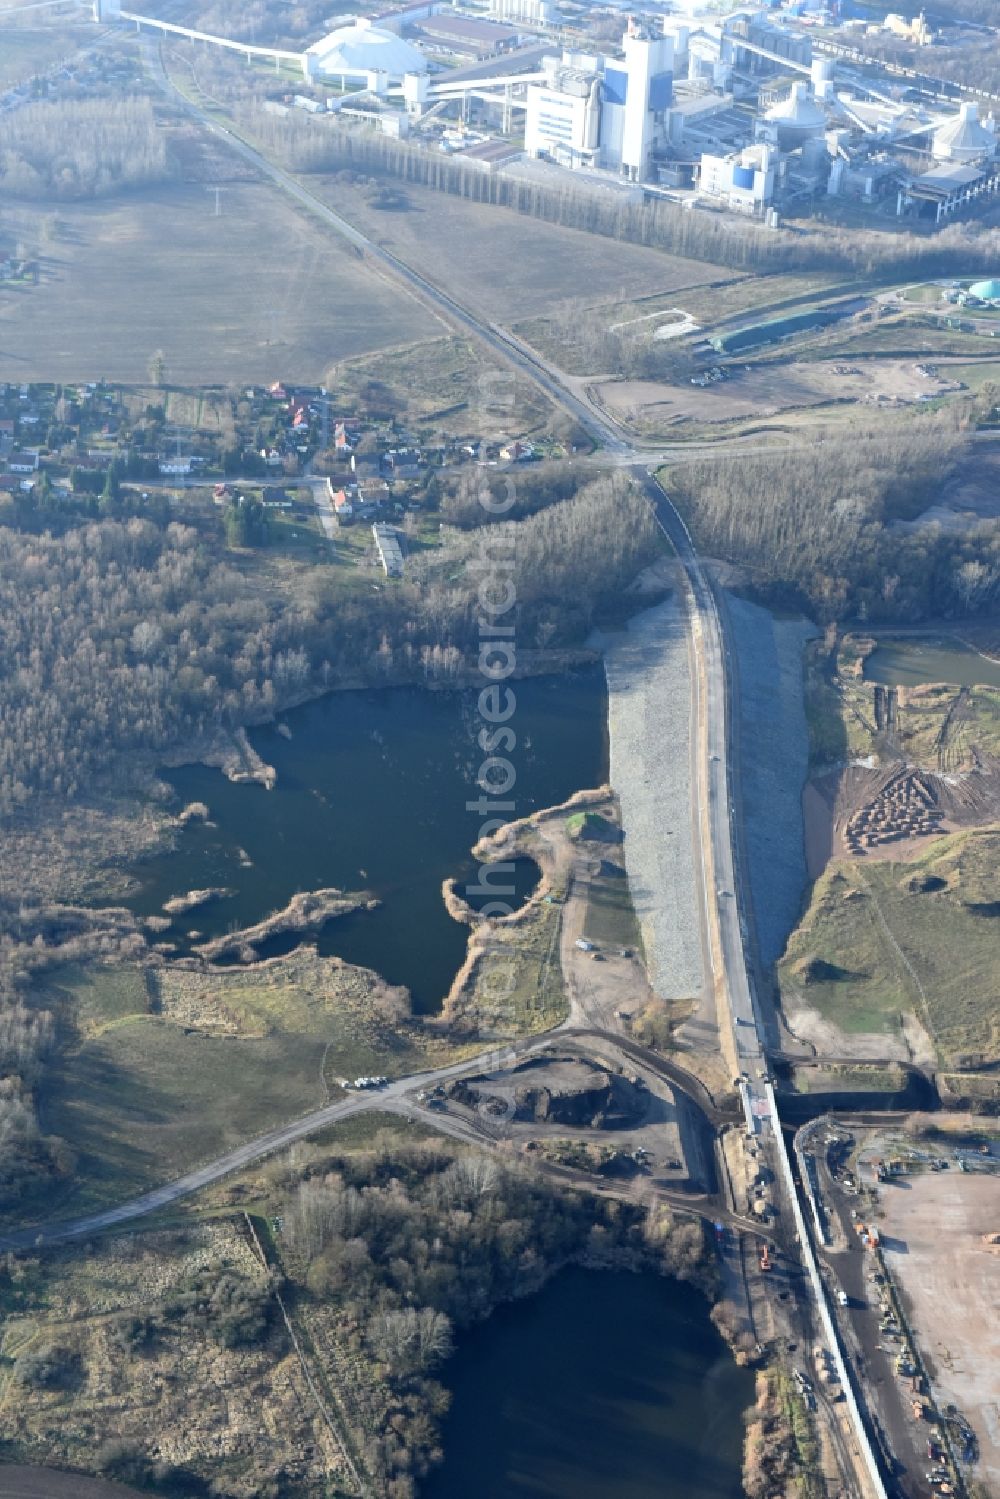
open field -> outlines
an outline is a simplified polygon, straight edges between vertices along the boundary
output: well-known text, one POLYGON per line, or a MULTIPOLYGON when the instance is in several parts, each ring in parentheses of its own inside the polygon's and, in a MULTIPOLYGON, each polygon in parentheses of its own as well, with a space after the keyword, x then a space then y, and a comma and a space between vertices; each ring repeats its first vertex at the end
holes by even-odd
MULTIPOLYGON (((118 1440, 122 1456, 154 1453, 170 1494, 207 1492, 193 1471, 225 1475, 224 1493, 260 1494, 269 1471, 280 1469, 294 1492, 319 1493, 344 1473, 343 1459, 273 1305, 267 1274, 235 1219, 105 1241, 95 1248, 50 1256, 21 1289, 20 1306, 6 1307, 0 1376, 5 1438, 19 1456, 119 1472, 109 1434, 118 1440), (37 1357, 54 1359, 57 1374, 46 1381, 17 1376, 37 1357)), ((99 1485, 70 1488, 56 1483, 23 1490, 32 1499, 92 1499, 133 1492, 99 1485)), ((152 1477, 153 1463, 140 1461, 130 1477, 152 1477)), ((8 1491, 0 1468, 0 1490, 8 1491)))
POLYGON ((0 90, 11 87, 44 71, 62 59, 72 54, 76 47, 93 41, 94 33, 89 29, 68 27, 64 20, 58 28, 20 28, 4 22, 4 6, 0 5, 0 27, 4 33, 0 52, 0 90))
POLYGON ((1000 907, 1000 830, 990 827, 932 841, 923 853, 907 863, 833 863, 814 885, 808 910, 790 940, 779 970, 783 1007, 793 1030, 802 1011, 814 1012, 846 1037, 863 1034, 899 1037, 907 1016, 913 1016, 931 1037, 938 1055, 946 1064, 971 1068, 1000 1059, 1000 1019, 996 1007, 997 920, 1000 907))
POLYGON ((445 1044, 410 1030, 398 995, 372 974, 299 947, 287 957, 245 968, 193 970, 131 966, 62 970, 36 996, 77 1030, 77 1040, 64 1050, 41 1095, 43 1128, 71 1141, 80 1158, 75 1181, 51 1212, 68 1213, 120 1198, 178 1174, 277 1123, 326 1103, 343 1075, 410 1072, 445 1044))
POLYGON ((390 284, 267 188, 244 180, 223 184, 220 217, 204 182, 164 188, 112 201, 7 208, 5 227, 30 242, 39 242, 42 221, 57 207, 56 240, 42 245, 40 285, 0 287, 0 357, 9 378, 59 380, 106 379, 131 383, 147 381, 152 354, 162 349, 168 383, 209 384, 286 378, 320 383, 340 360, 436 335, 442 324, 411 297, 390 284))
POLYGON ((721 267, 667 255, 651 249, 611 241, 580 231, 525 218, 514 211, 480 204, 408 183, 402 185, 409 206, 394 210, 376 209, 369 200, 369 190, 333 178, 309 175, 307 185, 376 242, 419 267, 425 275, 481 315, 508 325, 542 314, 563 303, 644 297, 730 278, 732 273, 721 267))
POLYGON ((991 1495, 1000 1491, 1000 1320, 988 1310, 1000 1306, 1000 1253, 983 1243, 983 1235, 1000 1231, 997 1177, 950 1172, 915 1174, 880 1189, 884 1258, 901 1288, 918 1345, 928 1366, 934 1396, 941 1407, 953 1402, 977 1432, 981 1459, 970 1475, 984 1484, 991 1495))

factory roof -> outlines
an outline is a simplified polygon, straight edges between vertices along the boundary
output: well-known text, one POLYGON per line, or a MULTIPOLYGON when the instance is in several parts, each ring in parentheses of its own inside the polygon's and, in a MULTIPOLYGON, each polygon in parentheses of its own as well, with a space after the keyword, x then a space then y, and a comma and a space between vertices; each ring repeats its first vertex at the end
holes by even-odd
POLYGON ((481 43, 511 42, 519 35, 515 29, 484 18, 469 17, 437 12, 419 22, 419 29, 427 35, 481 43))
POLYGON ((720 94, 705 92, 679 98, 675 96, 668 108, 672 115, 695 117, 728 108, 733 103, 733 96, 729 94, 720 94))
POLYGON ((972 185, 984 176, 982 169, 976 166, 959 163, 942 163, 915 178, 911 184, 911 191, 938 196, 946 196, 963 188, 972 185))
POLYGON ((340 27, 309 47, 306 54, 316 59, 316 70, 322 75, 333 77, 340 75, 357 76, 373 72, 384 72, 399 79, 407 72, 427 72, 428 64, 422 53, 395 33, 375 26, 361 18, 350 24, 340 27))

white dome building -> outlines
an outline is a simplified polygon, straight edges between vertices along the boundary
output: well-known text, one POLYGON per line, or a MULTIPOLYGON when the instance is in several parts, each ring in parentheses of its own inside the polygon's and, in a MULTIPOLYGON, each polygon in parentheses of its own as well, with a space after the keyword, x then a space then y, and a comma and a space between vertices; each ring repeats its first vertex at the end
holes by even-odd
POLYGON ((934 134, 932 150, 934 158, 940 161, 971 162, 993 154, 996 148, 996 140, 993 130, 980 121, 978 107, 973 101, 961 104, 959 114, 940 127, 934 134))
POLYGON ((350 24, 340 27, 309 47, 304 55, 306 77, 340 79, 346 81, 368 81, 371 75, 383 74, 392 82, 399 82, 405 74, 428 72, 427 60, 421 52, 394 32, 375 26, 368 19, 360 18, 350 24))

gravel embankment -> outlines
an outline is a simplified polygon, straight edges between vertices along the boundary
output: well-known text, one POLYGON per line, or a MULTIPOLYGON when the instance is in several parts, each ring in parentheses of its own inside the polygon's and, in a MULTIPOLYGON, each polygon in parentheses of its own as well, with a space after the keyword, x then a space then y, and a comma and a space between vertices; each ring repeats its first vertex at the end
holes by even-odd
POLYGON ((690 668, 683 610, 673 598, 633 618, 626 632, 609 638, 604 651, 608 685, 611 783, 621 802, 626 869, 642 933, 651 986, 664 998, 692 997, 702 988, 703 970, 695 885, 690 744, 691 698, 690 668))
POLYGON ((801 796, 808 769, 808 730, 805 712, 802 655, 805 642, 817 632, 808 621, 778 620, 768 611, 729 594, 726 602, 740 678, 740 767, 745 847, 761 962, 771 964, 782 955, 788 935, 798 922, 807 881, 801 796))

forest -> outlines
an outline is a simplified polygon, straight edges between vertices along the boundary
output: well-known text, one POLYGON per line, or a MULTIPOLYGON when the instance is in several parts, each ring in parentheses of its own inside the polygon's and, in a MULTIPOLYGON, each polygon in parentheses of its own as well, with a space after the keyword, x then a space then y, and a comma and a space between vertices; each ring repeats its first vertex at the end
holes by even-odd
MULTIPOLYGON (((110 780, 127 781, 135 756, 148 758, 215 729, 262 721, 291 701, 351 678, 423 680, 442 671, 456 676, 465 653, 478 648, 475 597, 479 543, 453 527, 443 527, 440 544, 416 553, 400 585, 377 594, 349 594, 325 566, 275 571, 263 589, 256 563, 226 550, 220 522, 214 515, 204 527, 141 519, 90 521, 56 536, 0 528, 0 673, 8 684, 0 709, 0 813, 10 814, 41 794, 69 798, 110 780)), ((653 554, 656 533, 648 503, 625 478, 600 476, 538 515, 505 523, 516 557, 520 627, 530 644, 572 645, 581 641, 603 601, 610 600, 653 554)))
POLYGON ((158 131, 151 101, 141 98, 78 100, 66 99, 36 102, 0 116, 0 187, 12 196, 35 199, 87 199, 163 181, 172 173, 164 135, 158 131))
POLYGON ((487 1316, 495 1304, 536 1292, 553 1271, 572 1259, 651 1266, 709 1288, 711 1271, 704 1257, 703 1227, 696 1221, 674 1221, 662 1210, 591 1199, 556 1189, 520 1163, 471 1151, 439 1139, 406 1146, 398 1143, 332 1160, 291 1189, 282 1217, 281 1249, 301 1298, 331 1306, 348 1355, 374 1361, 376 1377, 389 1387, 382 1427, 363 1453, 368 1467, 382 1478, 389 1499, 412 1499, 415 1479, 440 1457, 437 1421, 447 1408, 448 1394, 435 1377, 452 1345, 453 1333, 487 1316))
POLYGON ((668 485, 703 549, 746 568, 756 589, 766 602, 802 609, 821 624, 849 619, 914 623, 930 617, 978 614, 994 606, 1000 591, 1000 522, 988 519, 964 529, 908 525, 940 498, 942 486, 963 451, 953 420, 943 414, 922 421, 851 431, 849 442, 836 437, 785 453, 685 465, 670 471, 668 485))

